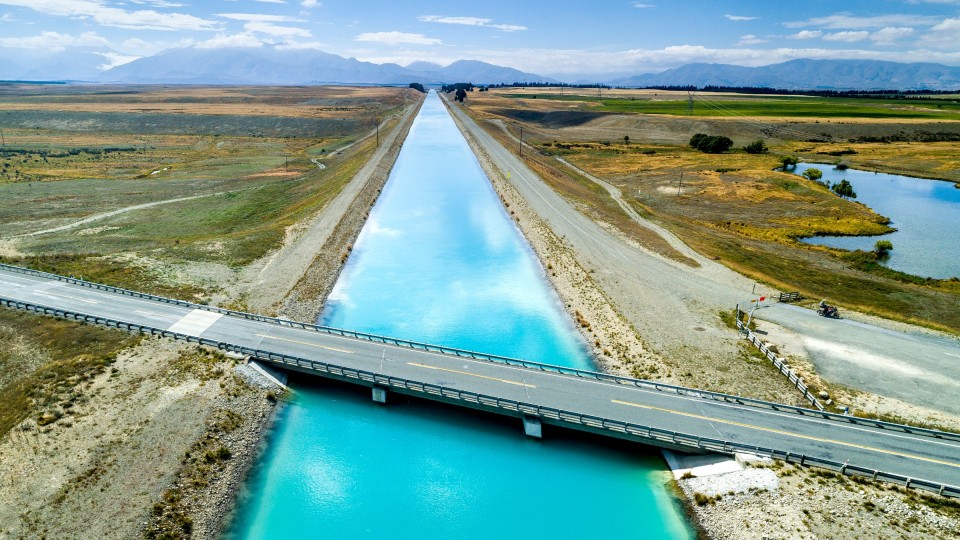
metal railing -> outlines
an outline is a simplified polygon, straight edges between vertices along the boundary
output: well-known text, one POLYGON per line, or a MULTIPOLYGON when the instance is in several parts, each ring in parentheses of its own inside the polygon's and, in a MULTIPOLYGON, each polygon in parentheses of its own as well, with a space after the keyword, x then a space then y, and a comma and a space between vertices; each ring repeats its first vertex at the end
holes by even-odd
POLYGON ((782 374, 803 394, 804 398, 808 401, 821 412, 825 412, 825 407, 809 390, 803 379, 794 373, 785 362, 784 362, 761 340, 757 337, 741 319, 741 312, 738 307, 736 311, 736 323, 738 330, 744 334, 749 341, 757 347, 759 351, 767 357, 778 370, 782 374))
MULTIPOLYGON (((705 399, 818 417, 830 420, 959 441, 960 434, 828 412, 823 407, 807 390, 815 408, 807 408, 716 392, 695 389, 651 381, 488 354, 353 331, 248 313, 157 296, 26 268, 0 264, 0 269, 61 281, 90 288, 196 309, 200 309, 240 318, 273 324, 401 347, 548 372, 588 379, 614 384, 625 385, 705 399)), ((777 359, 778 369, 790 371, 785 364, 777 359)), ((806 391, 806 384, 793 374, 806 391)), ((742 327, 738 312, 738 327, 742 327)))
POLYGON ((668 444, 673 446, 728 454, 743 452, 782 460, 804 466, 816 466, 851 476, 855 475, 933 492, 945 497, 960 498, 960 487, 789 452, 782 450, 699 436, 681 432, 626 422, 472 392, 332 364, 228 343, 147 326, 20 301, 0 298, 0 306, 136 332, 175 339, 237 353, 284 367, 307 371, 337 379, 384 386, 429 399, 442 399, 481 407, 504 414, 536 416, 562 426, 593 431, 606 431, 617 437, 627 436, 639 442, 650 444, 668 444))

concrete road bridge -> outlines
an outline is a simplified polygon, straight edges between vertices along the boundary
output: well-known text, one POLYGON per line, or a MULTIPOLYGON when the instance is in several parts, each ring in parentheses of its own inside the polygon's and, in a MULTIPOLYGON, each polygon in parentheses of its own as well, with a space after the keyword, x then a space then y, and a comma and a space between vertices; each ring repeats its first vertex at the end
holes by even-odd
POLYGON ((0 265, 0 306, 182 340, 237 353, 283 368, 371 387, 374 401, 387 402, 392 392, 520 418, 528 435, 539 437, 544 423, 667 448, 696 452, 751 453, 855 475, 860 475, 960 498, 960 435, 956 434, 829 413, 735 396, 525 361, 243 313, 154 296, 22 268, 0 265))

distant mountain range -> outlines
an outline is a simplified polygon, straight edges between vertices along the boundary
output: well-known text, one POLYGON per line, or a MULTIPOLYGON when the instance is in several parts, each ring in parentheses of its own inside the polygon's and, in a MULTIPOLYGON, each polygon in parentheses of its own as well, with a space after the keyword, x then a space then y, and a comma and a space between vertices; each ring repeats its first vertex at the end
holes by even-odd
POLYGON ((407 84, 413 82, 432 84, 459 82, 473 82, 479 84, 494 84, 519 82, 557 82, 547 77, 473 60, 461 60, 446 66, 425 62, 417 62, 405 67, 391 63, 377 64, 311 49, 286 49, 268 46, 256 48, 223 48, 215 49, 183 48, 171 49, 103 71, 100 66, 108 62, 106 52, 98 54, 89 50, 71 49, 34 61, 29 69, 19 67, 14 55, 0 53, 0 78, 8 80, 66 80, 100 82, 198 84, 407 84))
POLYGON ((874 89, 925 90, 950 90, 960 88, 960 68, 930 63, 902 63, 866 60, 819 60, 799 59, 782 63, 756 67, 750 67, 722 64, 690 64, 655 74, 645 74, 609 81, 612 85, 637 87, 660 86, 694 86, 763 87, 785 89, 869 90, 874 89))
MULTIPOLYGON (((39 55, 20 50, 0 49, 0 80, 56 80, 131 83, 215 84, 405 84, 412 82, 431 84, 463 82, 490 84, 522 82, 554 83, 556 79, 474 60, 461 60, 446 66, 420 61, 404 66, 391 63, 377 64, 311 49, 293 49, 266 46, 255 48, 228 48, 214 49, 186 48, 170 49, 107 70, 103 69, 117 53, 106 49, 70 48, 54 54, 39 55)), ((902 63, 866 60, 817 60, 802 59, 758 67, 699 63, 686 65, 659 73, 613 78, 601 82, 616 86, 640 87, 655 86, 696 86, 765 87, 785 89, 856 89, 947 90, 960 89, 960 68, 930 63, 902 63)))

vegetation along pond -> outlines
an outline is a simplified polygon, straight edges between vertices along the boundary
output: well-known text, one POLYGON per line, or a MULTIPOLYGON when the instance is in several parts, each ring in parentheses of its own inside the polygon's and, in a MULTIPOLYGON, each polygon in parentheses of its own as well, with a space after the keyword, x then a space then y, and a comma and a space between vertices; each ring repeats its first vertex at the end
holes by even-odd
POLYGON ((799 175, 809 168, 817 168, 823 172, 823 180, 835 184, 845 179, 851 184, 857 196, 856 200, 870 207, 878 213, 891 219, 890 226, 896 228, 896 232, 880 236, 816 237, 803 240, 808 243, 849 250, 872 250, 876 242, 881 239, 890 241, 894 247, 883 264, 895 270, 918 276, 945 279, 960 276, 960 190, 951 182, 924 179, 900 175, 865 171, 853 169, 839 170, 832 165, 799 163, 794 172, 799 175))

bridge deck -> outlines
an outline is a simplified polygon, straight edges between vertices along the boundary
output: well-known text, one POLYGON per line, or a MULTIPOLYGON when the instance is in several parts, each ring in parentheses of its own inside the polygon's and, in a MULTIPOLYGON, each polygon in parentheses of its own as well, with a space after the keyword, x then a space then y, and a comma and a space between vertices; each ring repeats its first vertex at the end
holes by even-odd
POLYGON ((614 378, 597 379, 586 373, 578 375, 458 356, 278 324, 267 320, 251 320, 234 314, 211 312, 193 306, 128 295, 65 281, 52 276, 27 273, 0 267, 0 295, 9 307, 60 310, 59 316, 104 318, 98 323, 125 326, 144 331, 201 339, 208 345, 246 352, 286 367, 363 384, 384 386, 396 391, 517 416, 538 416, 544 422, 667 446, 686 446, 726 452, 756 450, 782 458, 835 468, 848 463, 848 471, 882 472, 879 477, 894 480, 919 479, 919 487, 943 491, 946 495, 960 496, 960 471, 960 436, 875 423, 857 423, 851 418, 717 395, 699 395, 698 391, 614 378))

